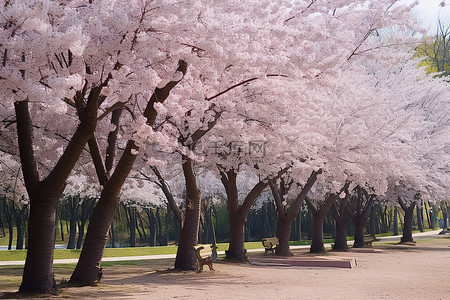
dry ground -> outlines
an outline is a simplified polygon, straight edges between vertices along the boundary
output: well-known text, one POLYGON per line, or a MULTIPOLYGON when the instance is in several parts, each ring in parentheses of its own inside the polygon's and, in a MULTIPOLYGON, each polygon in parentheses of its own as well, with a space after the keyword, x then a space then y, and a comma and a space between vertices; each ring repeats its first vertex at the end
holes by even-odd
MULTIPOLYGON (((327 252, 327 256, 355 257, 358 266, 352 269, 289 267, 265 267, 246 264, 232 264, 219 261, 214 264, 215 271, 206 270, 202 273, 188 272, 177 272, 168 269, 173 266, 173 260, 142 261, 134 265, 126 265, 104 266, 104 283, 95 287, 60 287, 61 291, 57 298, 100 299, 114 298, 121 299, 428 299, 450 299, 450 237, 419 240, 416 246, 380 245, 375 244, 374 250, 366 249, 359 251, 352 250, 345 253, 327 252)), ((1 268, 0 273, 0 291, 11 292, 17 290, 20 279, 20 269, 9 269, 1 268)), ((55 276, 58 281, 69 277, 71 268, 55 268, 55 276)), ((17 297, 14 293, 4 293, 3 298, 17 297)), ((311 255, 304 251, 297 251, 295 255, 311 255)))

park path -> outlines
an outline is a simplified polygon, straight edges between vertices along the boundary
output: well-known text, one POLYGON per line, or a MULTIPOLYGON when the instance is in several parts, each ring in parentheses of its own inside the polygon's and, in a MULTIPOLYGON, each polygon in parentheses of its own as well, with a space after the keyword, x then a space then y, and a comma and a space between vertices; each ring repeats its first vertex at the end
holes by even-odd
MULTIPOLYGON (((126 261, 143 260, 166 259, 175 258, 177 254, 168 254, 166 255, 156 255, 136 256, 114 257, 106 257, 102 258, 102 262, 113 261, 126 261)), ((438 236, 442 230, 440 228, 439 230, 429 231, 418 233, 412 234, 415 240, 427 238, 434 236, 438 236)), ((377 237, 377 239, 384 242, 389 241, 395 242, 396 241, 400 241, 401 235, 397 236, 377 237)), ((22 261, 0 261, 0 266, 24 265, 25 261, 21 260, 22 261)), ((53 264, 58 264, 77 263, 78 259, 55 259, 53 264)), ((310 245, 299 245, 295 246, 290 246, 290 249, 306 249, 310 247, 310 245)), ((259 249, 250 249, 246 252, 261 252, 265 249, 261 248, 259 249)), ((218 254, 225 254, 225 251, 218 251, 218 254)), ((353 243, 353 241, 349 241, 348 244, 350 247, 353 243)), ((325 247, 331 247, 331 243, 329 244, 325 244, 325 247)))

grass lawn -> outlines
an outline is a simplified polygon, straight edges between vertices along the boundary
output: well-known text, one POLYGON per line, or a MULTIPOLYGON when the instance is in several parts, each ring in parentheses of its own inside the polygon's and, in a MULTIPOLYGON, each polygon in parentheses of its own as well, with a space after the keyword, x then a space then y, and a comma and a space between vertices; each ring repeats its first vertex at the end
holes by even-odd
MULTIPOLYGON (((113 248, 106 248, 104 251, 103 257, 112 257, 135 256, 157 255, 172 254, 176 254, 177 250, 177 246, 170 246, 144 247, 113 248)), ((7 251, 0 251, 0 261, 12 261, 25 260, 26 256, 26 250, 9 250, 7 251)), ((78 258, 81 251, 80 249, 54 249, 54 259, 61 259, 78 258)), ((263 249, 261 241, 256 241, 254 242, 249 242, 245 243, 245 249, 263 249)), ((311 240, 304 240, 302 241, 291 241, 289 245, 311 245, 311 240)), ((218 251, 223 251, 228 249, 228 243, 218 243, 218 251)), ((334 239, 324 239, 324 243, 333 243, 334 239)), ((385 233, 381 234, 377 234, 377 236, 385 236, 394 235, 391 233, 385 233)), ((353 240, 353 237, 348 237, 348 240, 353 240)), ((415 233, 420 231, 414 231, 415 233)))

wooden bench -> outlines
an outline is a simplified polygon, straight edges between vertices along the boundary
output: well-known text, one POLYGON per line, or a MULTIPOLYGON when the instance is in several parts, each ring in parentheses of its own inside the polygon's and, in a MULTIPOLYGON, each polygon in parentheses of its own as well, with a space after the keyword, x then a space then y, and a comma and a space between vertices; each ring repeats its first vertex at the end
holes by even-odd
POLYGON ((372 236, 370 234, 366 234, 364 235, 363 246, 373 247, 372 246, 372 244, 374 240, 372 236))
POLYGON ((269 253, 270 252, 274 255, 275 248, 279 245, 279 239, 276 237, 272 237, 268 238, 262 238, 262 243, 265 249, 265 254, 269 253))
POLYGON ((195 252, 196 257, 198 265, 198 271, 199 273, 203 271, 203 266, 207 264, 210 270, 214 270, 213 267, 213 261, 215 261, 217 257, 217 248, 219 248, 215 245, 196 245, 198 246, 194 246, 195 252))

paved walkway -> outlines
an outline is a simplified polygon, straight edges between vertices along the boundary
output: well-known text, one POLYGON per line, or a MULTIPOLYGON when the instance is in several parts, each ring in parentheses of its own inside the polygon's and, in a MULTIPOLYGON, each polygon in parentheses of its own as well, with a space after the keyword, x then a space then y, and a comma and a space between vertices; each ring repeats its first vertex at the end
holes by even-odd
MULTIPOLYGON (((167 255, 154 255, 138 256, 116 257, 103 257, 101 261, 124 261, 145 260, 162 259, 175 258, 177 254, 169 254, 167 255)), ((417 233, 413 234, 414 239, 420 239, 429 238, 433 236, 437 236, 443 230, 439 229, 440 230, 428 231, 421 233, 417 233)), ((0 266, 24 265, 25 261, 0 261, 0 266)), ((53 264, 77 263, 78 259, 55 259, 53 264)), ((400 241, 401 235, 397 236, 378 237, 376 238, 382 241, 400 241)), ((295 246, 290 246, 290 249, 306 249, 310 248, 310 245, 299 245, 295 246)), ((265 250, 262 248, 260 249, 252 249, 246 250, 249 252, 261 252, 265 250)), ((325 247, 331 248, 331 244, 325 244, 325 247)), ((218 254, 225 254, 225 251, 218 251, 218 254)), ((348 241, 349 246, 353 244, 353 241, 348 241)))

